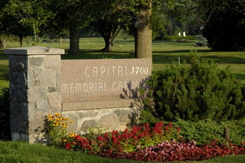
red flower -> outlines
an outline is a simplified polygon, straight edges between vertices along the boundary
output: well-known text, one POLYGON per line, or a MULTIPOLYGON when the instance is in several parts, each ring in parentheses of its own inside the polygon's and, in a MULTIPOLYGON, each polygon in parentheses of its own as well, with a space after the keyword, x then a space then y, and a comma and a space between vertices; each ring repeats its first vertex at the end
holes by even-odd
POLYGON ((119 143, 118 142, 117 138, 113 136, 112 139, 113 143, 115 144, 119 143))
POLYGON ((70 149, 71 148, 71 144, 70 143, 66 143, 66 145, 65 143, 66 149, 70 149))
POLYGON ((77 140, 81 142, 83 141, 82 137, 79 135, 78 135, 74 138, 77 140))
POLYGON ((102 141, 104 141, 104 138, 103 137, 99 135, 98 137, 97 135, 97 140, 102 141))
POLYGON ((171 128, 172 128, 173 125, 171 121, 169 124, 170 129, 171 128))
POLYGON ((177 131, 180 132, 181 128, 180 130, 180 127, 177 127, 177 131))
POLYGON ((104 136, 106 138, 108 138, 109 137, 108 133, 105 133, 104 136))

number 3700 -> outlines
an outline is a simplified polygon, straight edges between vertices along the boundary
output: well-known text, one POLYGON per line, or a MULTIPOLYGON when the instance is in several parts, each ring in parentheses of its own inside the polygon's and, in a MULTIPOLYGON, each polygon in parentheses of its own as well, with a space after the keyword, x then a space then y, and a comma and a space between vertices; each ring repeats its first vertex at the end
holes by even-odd
POLYGON ((149 68, 147 67, 131 67, 130 75, 131 73, 131 75, 136 74, 143 74, 141 75, 146 74, 147 75, 149 71, 149 68))

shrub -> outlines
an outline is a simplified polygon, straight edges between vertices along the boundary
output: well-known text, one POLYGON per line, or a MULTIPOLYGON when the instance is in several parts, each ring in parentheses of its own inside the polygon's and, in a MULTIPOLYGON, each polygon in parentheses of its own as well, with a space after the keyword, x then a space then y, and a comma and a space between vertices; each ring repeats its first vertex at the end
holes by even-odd
MULTIPOLYGON (((186 65, 173 64, 162 72, 158 72, 152 75, 147 84, 149 88, 147 91, 141 90, 142 97, 142 101, 144 105, 144 111, 149 112, 147 116, 151 115, 165 121, 172 121, 177 118, 194 121, 208 119, 220 121, 225 120, 235 120, 244 118, 245 112, 245 105, 244 86, 235 77, 227 67, 225 70, 218 69, 217 65, 213 62, 201 59, 196 55, 190 54, 190 66, 186 65)), ((141 117, 142 120, 148 117, 141 117)), ((145 112, 143 115, 147 115, 145 112)))
POLYGON ((10 107, 9 94, 9 90, 8 88, 4 88, 1 90, 2 94, 0 96, 0 126, 1 124, 0 139, 3 140, 9 140, 11 139, 10 132, 10 107))

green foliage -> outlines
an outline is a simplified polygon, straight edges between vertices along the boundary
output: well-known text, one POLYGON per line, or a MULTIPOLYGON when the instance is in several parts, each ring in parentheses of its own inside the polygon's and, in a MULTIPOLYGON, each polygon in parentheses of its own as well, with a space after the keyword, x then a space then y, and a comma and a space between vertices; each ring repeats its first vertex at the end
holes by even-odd
POLYGON ((3 18, 7 20, 9 19, 10 16, 11 20, 9 24, 8 20, 8 26, 5 21, 0 23, 5 24, 4 28, 5 27, 7 26, 7 29, 5 29, 8 34, 12 34, 17 36, 21 39, 29 34, 31 29, 34 36, 35 43, 39 42, 38 41, 38 35, 42 32, 43 32, 41 28, 47 24, 47 20, 54 17, 54 14, 50 11, 52 10, 47 10, 47 6, 48 2, 40 0, 41 1, 19 0, 9 0, 7 4, 4 7, 5 16, 3 18))
POLYGON ((4 88, 1 90, 0 103, 0 124, 1 128, 0 133, 0 139, 3 140, 9 140, 10 138, 10 111, 9 106, 10 108, 9 94, 9 90, 8 88, 4 88))
POLYGON ((210 120, 204 120, 196 122, 192 122, 184 121, 180 119, 173 123, 178 126, 180 126, 181 130, 180 134, 184 137, 185 140, 190 140, 195 141, 199 144, 205 144, 210 143, 214 140, 216 140, 220 143, 222 144, 226 144, 228 142, 226 141, 231 142, 239 146, 241 142, 245 142, 245 121, 228 121, 218 122, 210 120), (228 127, 229 133, 229 140, 225 140, 224 129, 228 127))
POLYGON ((214 50, 220 51, 224 51, 245 50, 245 45, 244 38, 245 32, 244 28, 245 28, 244 10, 244 6, 241 6, 239 2, 237 1, 233 1, 229 0, 227 3, 221 4, 216 4, 217 8, 212 10, 215 10, 213 11, 208 11, 208 14, 212 13, 209 17, 209 19, 207 23, 204 28, 203 35, 207 38, 209 46, 214 50))
POLYGON ((204 46, 204 47, 208 46, 207 40, 204 36, 203 38, 203 35, 199 35, 198 34, 197 39, 196 45, 199 46, 204 46))
POLYGON ((217 64, 208 61, 204 59, 200 59, 196 54, 190 54, 190 66, 187 65, 173 64, 162 72, 154 73, 148 82, 149 90, 144 92, 145 95, 143 96, 142 101, 145 107, 145 111, 149 111, 154 116, 163 120, 171 121, 177 118, 194 121, 206 119, 210 119, 218 121, 240 119, 244 118, 245 106, 244 86, 235 78, 228 68, 221 70, 217 68, 217 64))
POLYGON ((45 120, 46 124, 45 123, 46 136, 48 139, 50 145, 59 146, 62 144, 63 144, 64 139, 66 142, 68 138, 74 136, 74 133, 69 133, 66 129, 69 123, 74 123, 68 119, 70 118, 66 118, 60 115, 62 114, 58 113, 57 113, 53 115, 49 114, 49 116, 48 114, 45 120))

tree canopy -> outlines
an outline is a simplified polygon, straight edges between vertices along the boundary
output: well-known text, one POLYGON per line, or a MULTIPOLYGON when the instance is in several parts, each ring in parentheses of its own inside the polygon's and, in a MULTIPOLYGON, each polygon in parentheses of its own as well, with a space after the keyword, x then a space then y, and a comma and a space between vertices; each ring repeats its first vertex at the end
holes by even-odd
MULTIPOLYGON (((244 39, 245 33, 245 12, 244 3, 242 0, 238 1, 230 0, 225 0, 223 1, 209 1, 209 3, 206 3, 205 7, 203 7, 203 9, 206 15, 206 24, 205 24, 203 33, 206 38, 207 38, 209 46, 214 50, 222 50, 226 51, 241 50, 245 50, 245 43, 244 39)), ((199 2, 202 3, 207 2, 203 0, 199 2)))
POLYGON ((219 50, 225 50, 229 47, 232 47, 228 50, 241 50, 245 48, 242 40, 245 18, 244 19, 245 4, 244 0, 225 0, 221 1, 205 0, 167 0, 163 1, 159 0, 103 0, 105 1, 97 0, 90 1, 84 0, 2 0, 0 3, 0 28, 1 34, 8 35, 15 35, 19 37, 21 43, 23 38, 30 35, 34 36, 34 43, 40 41, 39 37, 60 37, 69 34, 70 42, 69 54, 77 54, 79 51, 79 40, 82 29, 89 28, 99 33, 105 39, 105 46, 102 50, 109 50, 110 46, 120 30, 127 31, 135 37, 135 56, 139 57, 146 51, 139 51, 141 47, 146 48, 151 42, 153 32, 153 39, 158 36, 164 37, 166 35, 174 35, 184 31, 190 35, 196 35, 200 33, 200 27, 205 26, 203 33, 207 38, 211 48, 219 50), (232 42, 235 44, 229 45, 222 41, 232 42), (224 33, 229 34, 224 37, 224 33), (218 44, 223 46, 216 47, 218 44), (148 33, 146 36, 144 32, 148 33))
POLYGON ((9 27, 7 33, 10 34, 16 35, 20 37, 20 39, 27 35, 28 35, 30 30, 33 32, 34 38, 34 43, 38 43, 38 35, 42 32, 41 30, 42 26, 46 26, 47 20, 53 16, 52 12, 46 8, 48 1, 42 0, 9 0, 5 5, 4 10, 5 16, 4 14, 3 19, 4 23, 2 22, 4 24, 9 23, 9 27), (22 31, 24 34, 23 33, 21 37, 20 31, 22 31), (19 28, 19 30, 16 29, 19 28))

